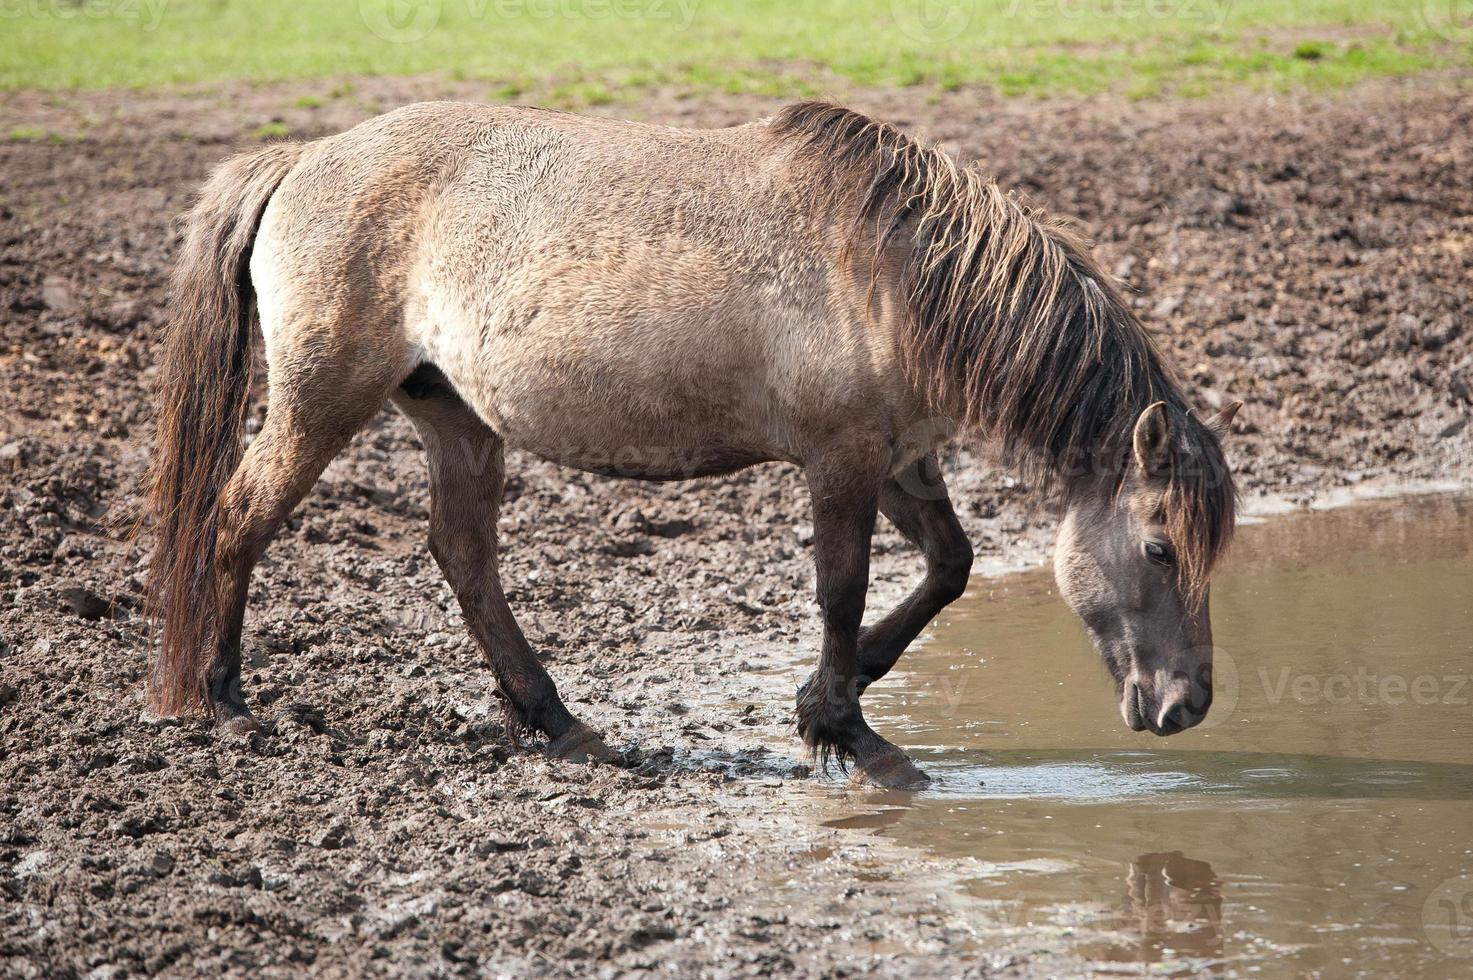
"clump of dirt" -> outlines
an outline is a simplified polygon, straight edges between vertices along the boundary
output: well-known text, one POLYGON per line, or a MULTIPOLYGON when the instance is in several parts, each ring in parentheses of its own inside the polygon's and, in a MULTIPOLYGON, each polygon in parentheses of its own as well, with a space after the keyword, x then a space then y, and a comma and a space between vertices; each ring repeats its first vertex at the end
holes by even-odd
MULTIPOLYGON (((328 472, 256 574, 248 622, 246 686, 274 731, 244 739, 143 716, 139 565, 124 532, 148 451, 147 395, 176 237, 171 223, 210 166, 241 145, 289 87, 238 92, 14 97, 6 115, 63 139, 0 144, 0 383, 0 970, 18 975, 276 971, 559 974, 603 965, 676 974, 744 975, 794 971, 1001 972, 1046 970, 1040 954, 984 960, 927 892, 858 879, 819 850, 850 838, 774 816, 806 769, 770 746, 791 729, 790 698, 814 640, 809 519, 798 473, 784 466, 675 487, 617 483, 517 457, 503 526, 510 597, 574 709, 627 751, 622 768, 559 765, 509 741, 486 674, 424 545, 426 476, 410 426, 386 413, 328 472)), ((930 103, 914 92, 855 93, 854 103, 945 143, 1056 211, 1079 218, 1204 407, 1244 399, 1230 449, 1247 492, 1304 496, 1364 479, 1470 479, 1473 272, 1473 104, 1442 84, 1382 84, 1333 99, 1255 96, 1210 103, 1004 103, 955 93, 930 103)), ((954 497, 986 565, 1042 556, 1051 521, 1026 487, 961 453, 950 469, 954 497)), ((445 85, 377 80, 323 111, 294 110, 293 129, 327 132, 445 85)), ((773 103, 735 98, 704 102, 659 99, 616 111, 687 124, 724 125, 771 112, 773 103)), ((918 573, 918 561, 889 530, 877 539, 879 592, 894 592, 918 573)))

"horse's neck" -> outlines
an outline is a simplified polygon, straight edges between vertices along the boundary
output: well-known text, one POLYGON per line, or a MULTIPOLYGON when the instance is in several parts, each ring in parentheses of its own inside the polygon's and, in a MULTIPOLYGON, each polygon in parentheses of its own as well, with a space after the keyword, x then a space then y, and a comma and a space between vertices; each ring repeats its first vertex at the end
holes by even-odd
MULTIPOLYGON (((1129 383, 1104 388, 1104 397, 1091 406, 1093 418, 1100 423, 1099 437, 1061 457, 1052 452, 1058 433, 1035 427, 1038 418, 1057 417, 1061 425, 1068 423, 1067 416, 1058 414, 1056 405, 1041 402, 1021 411, 1014 404, 1012 414, 1001 418, 995 405, 966 403, 963 396, 977 390, 1006 390, 1017 384, 1048 390, 1053 386, 1038 375, 1037 365, 1020 358, 998 356, 994 349, 962 369, 966 372, 990 371, 997 384, 960 385, 939 373, 957 365, 943 361, 936 351, 902 353, 902 362, 916 401, 927 408, 933 421, 939 416, 952 420, 955 435, 1020 439, 1024 468, 1077 500, 1112 499, 1127 461, 1131 427, 1141 411, 1152 401, 1163 398, 1175 405, 1181 403, 1178 389, 1153 347, 1133 345, 1125 339, 1102 346, 1105 359, 1085 366, 1083 370, 1128 379, 1129 383), (1033 376, 1014 377, 1014 370, 1033 376)), ((935 331, 909 321, 913 315, 899 281, 876 290, 880 301, 870 304, 884 311, 888 329, 894 333, 895 349, 903 352, 917 334, 935 336, 935 331)), ((1045 326, 1059 331, 1082 330, 1078 324, 1058 320, 1045 326)), ((975 338, 972 353, 984 348, 985 342, 975 338)), ((1035 350, 1051 346, 1047 342, 1034 345, 1035 350)))

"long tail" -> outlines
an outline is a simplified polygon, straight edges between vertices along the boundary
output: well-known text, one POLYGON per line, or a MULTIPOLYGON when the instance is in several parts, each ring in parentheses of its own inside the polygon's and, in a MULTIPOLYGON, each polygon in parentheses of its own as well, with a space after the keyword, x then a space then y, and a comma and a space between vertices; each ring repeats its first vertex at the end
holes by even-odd
POLYGON ((214 575, 219 499, 242 456, 242 442, 253 372, 253 307, 248 279, 248 257, 266 203, 302 153, 302 145, 282 143, 231 159, 215 170, 185 222, 185 241, 171 283, 171 321, 163 347, 158 393, 156 447, 152 465, 147 515, 154 523, 155 539, 147 584, 149 612, 162 626, 149 686, 150 708, 160 715, 191 714, 205 706, 206 679, 219 632, 223 601, 214 575))

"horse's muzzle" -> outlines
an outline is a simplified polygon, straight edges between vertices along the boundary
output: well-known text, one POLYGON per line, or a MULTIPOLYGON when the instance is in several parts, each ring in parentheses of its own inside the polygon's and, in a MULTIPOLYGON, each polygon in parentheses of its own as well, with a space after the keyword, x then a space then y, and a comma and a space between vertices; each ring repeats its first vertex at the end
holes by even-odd
POLYGON ((1196 684, 1183 672, 1167 678, 1134 675, 1122 686, 1121 713, 1131 731, 1149 731, 1159 736, 1168 736, 1195 726, 1205 719, 1212 700, 1210 677, 1196 684))

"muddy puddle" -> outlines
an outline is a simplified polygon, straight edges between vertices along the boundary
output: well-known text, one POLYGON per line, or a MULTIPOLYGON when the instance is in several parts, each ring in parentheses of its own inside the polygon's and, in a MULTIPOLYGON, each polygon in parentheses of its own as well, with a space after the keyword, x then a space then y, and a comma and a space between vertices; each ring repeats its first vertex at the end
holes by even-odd
POLYGON ((1331 511, 1281 515, 1246 527, 1211 596, 1219 647, 1217 701, 1204 727, 1167 739, 1130 733, 1119 718, 1106 674, 1043 570, 978 582, 903 662, 905 670, 868 694, 865 709, 877 728, 908 748, 936 782, 921 794, 837 793, 829 783, 825 826, 863 832, 948 864, 951 896, 974 910, 976 933, 1076 956, 1100 972, 1457 976, 1473 971, 1473 548, 1473 499, 1443 496, 1360 504, 1331 511))

